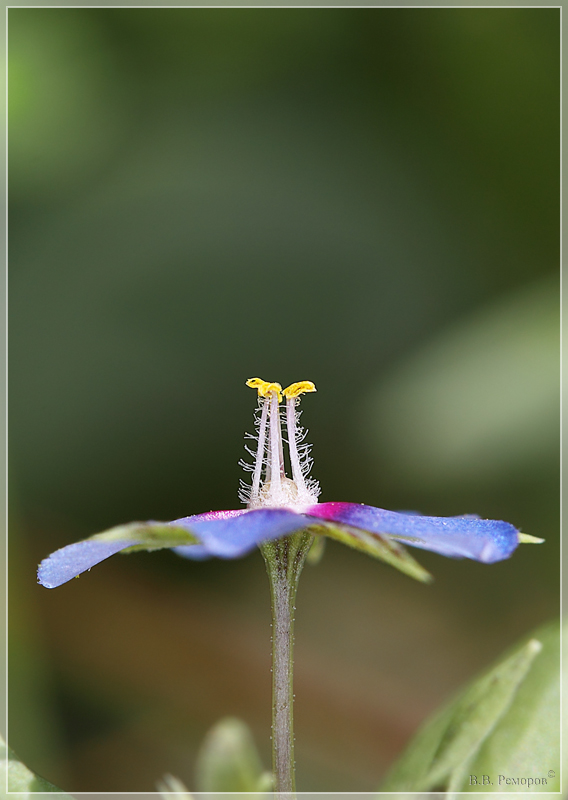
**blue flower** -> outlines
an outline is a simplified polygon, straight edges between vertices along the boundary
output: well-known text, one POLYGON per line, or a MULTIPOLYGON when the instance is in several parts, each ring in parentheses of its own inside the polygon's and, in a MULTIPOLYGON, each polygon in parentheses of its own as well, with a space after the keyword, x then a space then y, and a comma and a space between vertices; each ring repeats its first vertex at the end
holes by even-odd
POLYGON ((245 448, 254 458, 253 464, 243 464, 252 474, 251 485, 242 485, 240 497, 247 507, 239 510, 213 511, 164 523, 152 521, 122 525, 83 541, 61 548, 42 561, 38 570, 38 582, 49 589, 59 586, 120 551, 149 550, 172 548, 178 555, 197 560, 212 557, 229 559, 241 557, 263 542, 308 529, 317 537, 327 536, 387 562, 415 578, 426 581, 430 579, 430 574, 410 556, 401 543, 455 558, 468 558, 486 563, 493 563, 510 557, 520 542, 537 543, 544 541, 520 532, 511 524, 503 521, 481 519, 474 515, 451 517, 433 517, 389 511, 371 506, 344 502, 317 503, 320 492, 318 482, 309 477, 311 462, 309 445, 304 444, 305 432, 298 425, 300 395, 317 390, 309 380, 295 383, 283 390, 280 385, 255 378, 247 381, 247 385, 258 390, 259 404, 255 419, 257 445, 255 451, 245 448), (285 475, 284 444, 288 445, 291 479, 285 475), (286 401, 284 410, 281 405, 283 396, 286 401), (285 422, 286 436, 281 433, 285 422))

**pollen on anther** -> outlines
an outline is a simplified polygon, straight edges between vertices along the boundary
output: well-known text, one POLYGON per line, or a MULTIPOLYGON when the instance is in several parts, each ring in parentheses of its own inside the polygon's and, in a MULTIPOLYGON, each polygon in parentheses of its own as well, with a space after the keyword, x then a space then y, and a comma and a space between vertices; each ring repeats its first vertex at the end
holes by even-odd
POLYGON ((265 381, 259 378, 251 378, 246 381, 246 385, 252 388, 256 388, 258 392, 259 397, 270 398, 273 392, 277 393, 278 402, 282 402, 282 388, 280 384, 276 382, 271 382, 265 381))
POLYGON ((284 389, 281 393, 287 398, 294 398, 299 396, 300 394, 317 391, 314 383, 310 381, 299 381, 301 382, 294 383, 284 389))

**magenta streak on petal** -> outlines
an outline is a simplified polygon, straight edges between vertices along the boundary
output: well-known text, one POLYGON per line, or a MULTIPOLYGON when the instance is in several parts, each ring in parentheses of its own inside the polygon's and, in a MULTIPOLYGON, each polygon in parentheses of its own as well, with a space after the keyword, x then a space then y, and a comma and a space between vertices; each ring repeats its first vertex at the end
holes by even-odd
MULTIPOLYGON (((172 521, 167 524, 174 525, 179 525, 191 531, 191 524, 197 522, 203 521, 232 519, 248 512, 248 509, 239 509, 235 510, 222 510, 206 512, 172 521)), ((171 549, 178 555, 193 560, 200 561, 212 558, 213 556, 205 546, 201 544, 183 545, 171 549)))
POLYGON ((308 515, 336 523, 340 523, 365 530, 371 533, 394 536, 409 545, 457 558, 465 557, 487 563, 491 563, 508 558, 518 545, 518 531, 512 525, 504 521, 479 519, 471 516, 449 517, 431 517, 390 511, 365 505, 340 502, 315 504, 304 512, 308 515))
MULTIPOLYGON (((236 510, 223 510, 207 512, 175 520, 169 523, 171 525, 179 525, 191 530, 191 524, 197 522, 213 520, 228 520, 242 515, 248 513, 248 509, 238 509, 236 510)), ((202 544, 196 544, 194 545, 184 545, 173 548, 173 550, 177 555, 194 560, 199 561, 206 560, 212 557, 212 553, 202 544)))
POLYGON ((131 539, 127 541, 86 540, 69 545, 58 550, 42 561, 38 569, 38 582, 47 588, 54 588, 63 584, 97 564, 122 550, 138 543, 131 539))
POLYGON ((249 513, 249 509, 244 509, 224 510, 212 511, 203 513, 174 520, 167 524, 174 525, 181 523, 187 523, 212 520, 223 520, 230 519, 249 513))

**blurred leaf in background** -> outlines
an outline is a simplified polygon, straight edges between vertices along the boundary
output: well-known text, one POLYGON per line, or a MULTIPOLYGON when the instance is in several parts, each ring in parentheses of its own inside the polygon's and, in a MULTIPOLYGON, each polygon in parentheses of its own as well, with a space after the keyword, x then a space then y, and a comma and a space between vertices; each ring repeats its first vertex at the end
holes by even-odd
POLYGON ((436 714, 418 733, 380 789, 388 792, 406 791, 429 792, 509 792, 513 791, 560 792, 560 631, 558 623, 542 627, 527 641, 463 691, 449 706, 436 714), (521 789, 510 788, 519 785, 521 778, 525 782, 521 789))
POLYGON ((6 786, 9 793, 16 793, 24 800, 39 793, 54 793, 62 800, 68 800, 70 796, 39 776, 32 772, 21 762, 13 751, 8 748, 0 736, 0 780, 1 792, 6 786))
POLYGON ((371 426, 374 436, 368 443, 393 472, 417 483, 435 485, 492 483, 504 474, 513 478, 524 471, 537 471, 559 455, 559 365, 560 361, 558 280, 548 279, 524 288, 446 329, 406 359, 398 363, 394 374, 383 376, 381 387, 374 393, 365 416, 367 432, 371 426))
POLYGON ((193 800, 193 797, 183 782, 174 776, 167 774, 157 782, 156 787, 164 800, 189 800, 193 800))
POLYGON ((61 16, 41 13, 41 9, 34 9, 34 13, 22 17, 17 13, 10 17, 9 27, 12 45, 9 54, 10 89, 9 108, 11 170, 10 193, 12 202, 33 197, 51 202, 99 170, 116 148, 126 121, 129 107, 128 84, 119 78, 120 71, 103 30, 94 19, 78 10, 68 9, 61 16))
POLYGON ((8 9, 10 135, 10 487, 18 499, 11 544, 21 556, 11 582, 11 653, 23 677, 11 690, 12 746, 32 769, 73 790, 154 791, 156 777, 170 772, 190 786, 203 733, 227 713, 246 719, 268 764, 269 708, 268 586, 259 557, 191 566, 167 553, 110 564, 48 598, 34 585, 36 564, 55 548, 131 519, 172 519, 203 510, 235 507, 243 431, 252 410, 243 380, 258 373, 286 383, 309 377, 318 385, 317 405, 305 418, 325 499, 330 497, 439 515, 472 512, 505 519, 548 541, 538 550, 489 569, 424 555, 436 584, 423 588, 331 543, 319 568, 304 572, 297 623, 297 775, 302 790, 366 791, 374 787, 422 719, 507 646, 558 609, 558 461, 554 441, 559 195, 559 8, 18 8, 8 9), (24 700, 30 658, 44 659, 46 679, 32 685, 53 737, 34 736, 24 700), (29 615, 14 611, 29 591, 29 615))
POLYGON ((245 723, 235 718, 225 718, 215 725, 208 733, 198 756, 195 781, 197 792, 270 792, 272 788, 272 773, 264 769, 249 729, 245 723))
MULTIPOLYGON (((535 661, 508 710, 499 721, 491 735, 481 746, 471 766, 481 774, 499 771, 507 777, 543 776, 547 778, 546 790, 566 792, 567 777, 561 770, 561 760, 565 754, 559 750, 562 742, 561 727, 561 681, 565 686, 566 670, 567 624, 560 628, 557 623, 552 623, 532 633, 543 646, 542 654, 535 661)), ((503 792, 511 791, 513 783, 502 782, 495 790, 503 792)), ((536 783, 531 790, 538 791, 536 783)))

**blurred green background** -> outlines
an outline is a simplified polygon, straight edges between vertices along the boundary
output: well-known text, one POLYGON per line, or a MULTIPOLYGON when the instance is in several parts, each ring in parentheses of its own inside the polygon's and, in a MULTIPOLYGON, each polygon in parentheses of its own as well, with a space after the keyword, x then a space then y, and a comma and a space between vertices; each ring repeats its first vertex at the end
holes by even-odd
POLYGON ((559 595, 558 512, 559 8, 370 9, 14 8, 9 9, 10 383, 11 535, 10 744, 31 768, 69 791, 152 791, 163 772, 173 772, 192 788, 196 753, 209 726, 228 713, 250 723, 266 764, 270 761, 269 587, 259 553, 236 562, 189 563, 168 552, 117 557, 58 591, 35 586, 35 564, 52 550, 122 521, 171 518, 236 505, 244 431, 252 429, 253 394, 243 383, 252 375, 286 383, 312 379, 320 390, 302 403, 323 500, 346 500, 446 516, 468 512, 504 519, 547 541, 542 547, 521 547, 510 561, 490 566, 414 552, 437 579, 428 587, 333 543, 319 566, 306 569, 300 585, 296 626, 296 745, 299 788, 305 791, 372 791, 425 715, 526 631, 557 613, 559 595))

